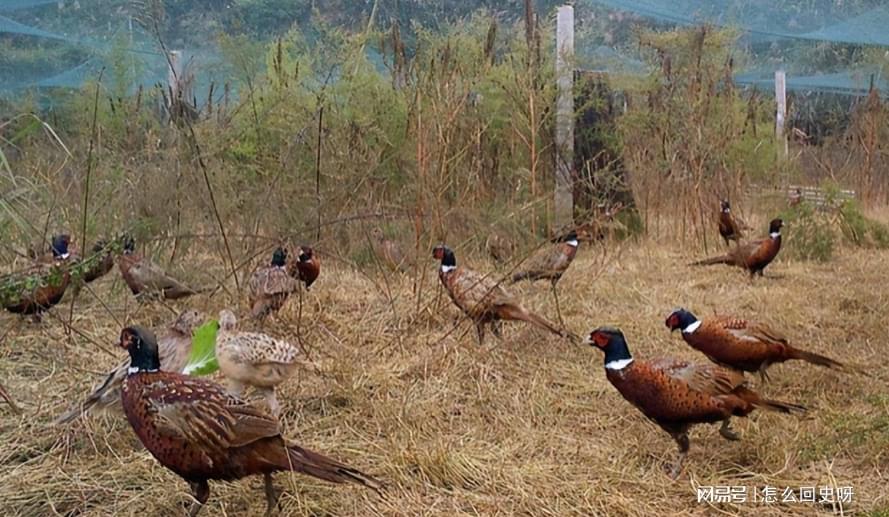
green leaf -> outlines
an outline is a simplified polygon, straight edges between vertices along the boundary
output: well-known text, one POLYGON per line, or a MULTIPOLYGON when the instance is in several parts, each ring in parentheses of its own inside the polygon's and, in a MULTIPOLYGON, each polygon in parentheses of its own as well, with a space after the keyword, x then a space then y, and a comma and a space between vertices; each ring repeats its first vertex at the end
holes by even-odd
POLYGON ((218 320, 211 320, 194 331, 192 345, 187 364, 183 369, 184 374, 197 376, 208 375, 218 370, 219 367, 217 362, 215 353, 216 337, 219 327, 218 320))

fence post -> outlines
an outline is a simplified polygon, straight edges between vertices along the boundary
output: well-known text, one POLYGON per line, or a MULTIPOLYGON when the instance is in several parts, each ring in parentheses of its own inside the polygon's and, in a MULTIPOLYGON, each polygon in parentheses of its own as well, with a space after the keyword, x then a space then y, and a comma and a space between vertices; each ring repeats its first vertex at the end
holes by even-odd
POLYGON ((558 89, 556 107, 556 155, 554 205, 555 213, 555 227, 561 229, 573 223, 573 183, 572 178, 574 143, 574 94, 573 89, 574 67, 574 11, 572 6, 566 5, 558 8, 556 35, 556 75, 558 89))
POLYGON ((776 115, 776 121, 775 132, 779 147, 779 157, 786 158, 788 154, 788 144, 785 132, 786 110, 786 75, 784 70, 776 70, 775 75, 776 115))

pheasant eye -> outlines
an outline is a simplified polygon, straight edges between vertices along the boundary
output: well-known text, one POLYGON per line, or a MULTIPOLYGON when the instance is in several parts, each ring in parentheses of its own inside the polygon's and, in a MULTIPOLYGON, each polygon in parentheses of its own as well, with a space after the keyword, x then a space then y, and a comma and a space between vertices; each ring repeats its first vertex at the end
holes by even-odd
POLYGON ((609 337, 605 334, 601 332, 593 332, 592 339, 595 344, 601 348, 607 346, 609 342, 609 337))

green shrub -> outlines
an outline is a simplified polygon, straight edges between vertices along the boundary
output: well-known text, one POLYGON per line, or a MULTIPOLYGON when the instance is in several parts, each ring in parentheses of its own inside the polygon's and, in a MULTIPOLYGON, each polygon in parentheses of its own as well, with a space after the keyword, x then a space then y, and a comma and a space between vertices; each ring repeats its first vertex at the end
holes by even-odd
POLYGON ((785 223, 785 248, 788 255, 799 260, 810 260, 820 262, 827 262, 832 258, 837 239, 837 235, 829 217, 826 213, 817 211, 808 202, 803 202, 787 209, 780 215, 785 223))

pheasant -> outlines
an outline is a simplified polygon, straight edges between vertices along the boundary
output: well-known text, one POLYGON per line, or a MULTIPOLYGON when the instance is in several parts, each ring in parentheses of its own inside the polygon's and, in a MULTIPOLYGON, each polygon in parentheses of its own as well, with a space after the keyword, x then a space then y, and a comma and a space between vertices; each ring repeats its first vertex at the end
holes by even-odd
POLYGON ((728 200, 720 200, 720 211, 718 221, 718 229, 721 236, 727 245, 729 245, 729 241, 734 241, 738 242, 743 236, 742 232, 738 223, 732 215, 730 205, 728 200))
POLYGON ((288 273, 293 277, 303 282, 307 290, 317 279, 320 273, 320 262, 311 247, 305 246, 301 246, 296 249, 296 259, 289 262, 287 266, 288 273))
POLYGON ((604 352, 606 377, 622 396, 672 437, 678 445, 678 456, 670 471, 670 476, 675 479, 679 474, 689 449, 688 431, 694 424, 722 422, 720 434, 729 441, 740 438, 730 428, 729 423, 732 416, 744 417, 756 409, 761 409, 787 413, 801 413, 806 410, 803 406, 766 399, 745 386, 744 373, 709 364, 696 364, 674 358, 663 358, 651 361, 635 360, 630 353, 622 331, 612 327, 601 327, 592 331, 584 342, 599 348, 604 352))
POLYGON ((513 283, 523 280, 535 281, 545 279, 550 281, 554 289, 557 283, 575 258, 579 244, 577 232, 572 230, 560 238, 557 243, 540 249, 525 262, 524 268, 514 273, 512 279, 513 283))
POLYGON ((781 248, 781 230, 784 222, 780 219, 775 219, 770 222, 768 238, 752 241, 745 244, 740 244, 731 250, 727 254, 702 260, 691 264, 697 266, 703 265, 724 264, 737 266, 748 270, 752 278, 756 273, 763 277, 763 270, 774 260, 781 248))
POLYGON ((273 253, 270 265, 259 268, 252 275, 248 283, 251 309, 251 316, 256 319, 262 319, 271 312, 277 312, 284 304, 290 295, 299 288, 298 281, 290 276, 286 270, 287 252, 279 246, 273 253))
POLYGON ((475 323, 479 344, 483 343, 485 335, 485 325, 491 323, 493 333, 499 337, 499 320, 514 320, 525 321, 562 337, 568 336, 568 334, 540 316, 524 308, 506 289, 493 279, 464 267, 458 267, 454 252, 444 244, 433 248, 433 257, 441 261, 439 278, 455 305, 475 323))
POLYGON ((666 320, 666 326, 672 331, 680 329, 683 340, 693 348, 703 353, 715 363, 738 370, 749 372, 758 372, 763 380, 767 380, 767 369, 773 364, 795 359, 807 361, 812 364, 843 371, 851 371, 851 368, 830 358, 793 347, 786 337, 762 323, 725 316, 716 316, 700 320, 693 314, 683 308, 678 308, 671 313, 666 320))
MULTIPOLYGON (((160 364, 165 371, 176 372, 181 372, 186 365, 191 348, 193 331, 202 324, 203 318, 196 310, 186 310, 180 314, 174 322, 170 324, 165 333, 157 343, 157 351, 160 364)), ((102 410, 121 411, 120 402, 120 387, 127 374, 129 360, 126 360, 110 371, 103 382, 80 404, 59 417, 55 422, 56 425, 69 423, 94 410, 102 410)))
POLYGON ((112 251, 108 242, 104 240, 99 240, 92 246, 92 252, 96 257, 101 256, 100 260, 96 262, 94 266, 84 271, 82 276, 84 283, 90 283, 107 274, 114 267, 114 257, 112 251))
POLYGON ((401 248, 397 242, 386 237, 381 229, 377 227, 372 232, 374 246, 373 250, 376 256, 382 259, 388 268, 393 271, 408 271, 409 265, 401 248))
POLYGON ((133 237, 124 237, 123 252, 117 259, 118 267, 124 280, 134 295, 139 296, 146 294, 158 294, 167 299, 175 300, 196 294, 200 292, 187 286, 169 275, 159 267, 135 252, 135 242, 133 237))
POLYGON ((3 297, 3 305, 6 310, 13 313, 32 316, 35 321, 40 321, 42 313, 58 303, 62 298, 70 282, 69 259, 71 255, 68 250, 70 235, 54 235, 52 242, 52 261, 48 263, 38 262, 26 270, 6 276, 2 279, 4 283, 12 287, 8 295, 3 297))
POLYGON ((188 515, 194 517, 208 500, 210 493, 209 480, 231 481, 254 475, 263 475, 267 502, 267 516, 277 505, 277 494, 272 482, 272 474, 281 471, 294 471, 335 483, 351 482, 380 491, 381 485, 379 481, 351 467, 299 446, 282 437, 278 419, 262 409, 228 393, 219 385, 210 381, 173 372, 161 371, 156 340, 150 331, 137 327, 128 327, 121 330, 120 345, 130 354, 130 366, 121 388, 121 402, 128 421, 140 440, 157 461, 189 483, 196 501, 188 515))
POLYGON ((556 288, 557 283, 573 261, 576 255, 579 244, 577 231, 572 229, 568 233, 557 238, 555 244, 541 248, 525 262, 524 269, 515 272, 512 278, 512 283, 524 280, 534 281, 544 279, 550 280, 553 295, 560 324, 564 325, 561 314, 560 304, 556 288))
POLYGON ((216 339, 216 355, 220 370, 227 379, 230 392, 240 397, 246 385, 252 386, 263 392, 270 409, 275 416, 279 415, 280 409, 274 388, 292 375, 297 367, 296 360, 300 352, 297 346, 262 333, 238 331, 237 318, 231 310, 224 310, 219 313, 219 328, 216 339))
POLYGON ((505 263, 515 253, 515 243, 504 236, 496 232, 491 232, 485 242, 485 248, 489 255, 498 263, 505 263))

